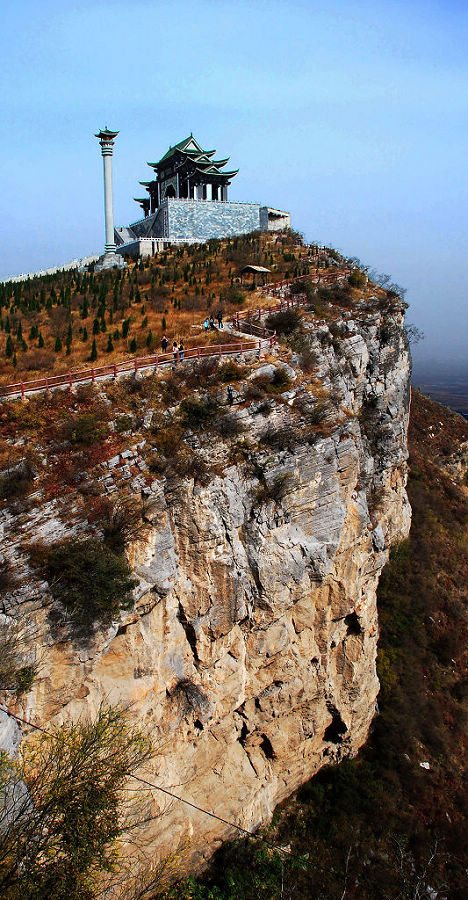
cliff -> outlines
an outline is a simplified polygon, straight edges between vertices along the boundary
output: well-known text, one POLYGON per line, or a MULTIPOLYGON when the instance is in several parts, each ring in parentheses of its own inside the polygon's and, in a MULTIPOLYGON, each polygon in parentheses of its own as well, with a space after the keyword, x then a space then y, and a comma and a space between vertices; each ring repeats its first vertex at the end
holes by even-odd
MULTIPOLYGON (((4 616, 21 619, 31 637, 26 661, 37 666, 37 678, 15 707, 27 718, 42 724, 59 723, 97 709, 103 700, 124 704, 153 739, 158 753, 146 773, 151 780, 249 830, 268 820, 276 804, 327 763, 354 755, 366 739, 379 688, 375 665, 378 634, 376 588, 391 545, 409 533, 410 510, 405 491, 409 397, 409 360, 401 304, 371 297, 327 321, 303 316, 301 340, 266 360, 243 362, 233 374, 234 404, 224 412, 214 431, 209 415, 199 422, 179 415, 181 394, 197 383, 195 404, 225 403, 225 387, 206 387, 215 374, 202 369, 177 375, 179 395, 167 402, 169 377, 150 376, 167 394, 164 408, 150 397, 141 402, 141 434, 123 451, 96 458, 92 476, 102 494, 144 497, 143 525, 128 544, 127 555, 138 582, 134 608, 84 635, 75 630, 66 611, 32 562, 31 545, 99 529, 89 512, 94 497, 75 487, 35 494, 37 500, 19 509, 4 507, 1 512, 2 553, 16 571, 18 582, 2 596, 4 616)), ((154 791, 149 802, 153 818, 144 837, 159 855, 189 839, 194 864, 210 856, 219 840, 232 833, 225 825, 154 791)), ((57 449, 42 445, 37 448, 45 470, 57 449)), ((98 399, 112 420, 111 392, 105 390, 98 399)))

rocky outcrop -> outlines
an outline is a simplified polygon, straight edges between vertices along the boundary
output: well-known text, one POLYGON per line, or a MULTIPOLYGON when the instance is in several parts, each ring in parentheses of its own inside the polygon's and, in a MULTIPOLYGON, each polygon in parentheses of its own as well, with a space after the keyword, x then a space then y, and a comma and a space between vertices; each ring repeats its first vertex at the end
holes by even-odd
MULTIPOLYGON (((240 391, 233 411, 243 428, 243 437, 221 438, 192 435, 192 445, 209 465, 209 482, 200 484, 187 477, 155 479, 147 493, 147 534, 130 546, 129 559, 139 580, 135 609, 85 642, 53 623, 47 586, 30 580, 5 611, 33 618, 38 637, 37 651, 39 675, 21 710, 39 722, 60 722, 97 708, 103 700, 123 703, 153 739, 158 753, 146 773, 153 781, 215 814, 251 830, 269 819, 276 804, 327 763, 355 754, 365 740, 374 714, 379 685, 376 674, 377 623, 376 586, 392 543, 408 535, 410 511, 406 496, 406 438, 409 398, 409 360, 400 311, 374 308, 360 311, 359 320, 346 313, 334 327, 310 325, 308 351, 316 353, 317 369, 310 378, 300 371, 301 356, 291 358, 294 380, 268 405, 249 400, 240 391)), ((227 826, 154 791, 146 837, 160 854, 189 838, 195 863, 211 855, 218 841, 231 833, 227 826)), ((35 512, 35 535, 65 534, 56 500, 35 512)), ((25 565, 17 526, 5 515, 3 547, 18 566, 25 565)), ((115 459, 105 475, 106 490, 112 490, 110 473, 117 467, 115 459)), ((19 530, 31 533, 31 521, 24 521, 19 530)))

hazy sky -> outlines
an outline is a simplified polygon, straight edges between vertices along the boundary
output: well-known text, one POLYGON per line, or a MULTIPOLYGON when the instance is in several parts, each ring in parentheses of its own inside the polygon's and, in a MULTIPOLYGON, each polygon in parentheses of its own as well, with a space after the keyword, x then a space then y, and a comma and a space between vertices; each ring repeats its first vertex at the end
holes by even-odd
POLYGON ((203 147, 214 148, 241 170, 231 186, 231 199, 259 202, 291 210, 293 225, 309 238, 326 242, 378 269, 408 288, 409 319, 425 331, 427 340, 416 349, 418 358, 464 360, 468 327, 468 195, 466 173, 468 162, 468 6, 465 0, 320 0, 174 0, 170 2, 103 0, 23 0, 22 4, 4 3, 0 36, 2 116, 0 158, 2 212, 0 277, 32 271, 103 249, 104 239, 101 156, 94 132, 105 125, 120 131, 114 155, 115 224, 127 224, 140 216, 132 196, 142 196, 138 182, 152 175, 145 162, 159 159, 166 149, 192 131, 203 147))

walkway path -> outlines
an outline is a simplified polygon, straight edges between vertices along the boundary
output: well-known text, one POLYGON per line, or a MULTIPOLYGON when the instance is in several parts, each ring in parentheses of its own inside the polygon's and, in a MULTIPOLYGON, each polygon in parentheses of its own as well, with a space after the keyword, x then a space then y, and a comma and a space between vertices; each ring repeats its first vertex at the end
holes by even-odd
MULTIPOLYGON (((175 357, 172 351, 105 365, 57 375, 52 375, 29 381, 20 381, 0 388, 0 399, 13 399, 25 396, 36 392, 67 388, 71 388, 82 383, 94 383, 101 380, 115 379, 121 376, 138 373, 152 368, 156 371, 161 367, 179 362, 178 353, 175 357)), ((249 335, 249 339, 230 343, 191 347, 184 349, 184 361, 216 356, 221 357, 256 352, 261 356, 267 351, 273 349, 276 343, 276 333, 260 325, 254 324, 249 320, 255 317, 261 323, 262 318, 282 309, 307 304, 307 299, 298 295, 271 306, 237 312, 230 320, 230 327, 239 333, 249 335)), ((308 280, 316 283, 325 284, 333 283, 346 277, 350 270, 342 270, 324 275, 308 275, 285 281, 265 285, 261 290, 265 293, 284 295, 285 289, 293 283, 308 280)))

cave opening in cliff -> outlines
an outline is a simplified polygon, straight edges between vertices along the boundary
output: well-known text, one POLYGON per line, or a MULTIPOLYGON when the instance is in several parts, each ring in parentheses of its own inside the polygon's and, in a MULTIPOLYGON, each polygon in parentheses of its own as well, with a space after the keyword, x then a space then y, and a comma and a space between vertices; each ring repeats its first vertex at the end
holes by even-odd
POLYGON ((239 742, 244 748, 246 740, 249 733, 249 729, 244 721, 242 725, 241 733, 238 739, 239 742))
POLYGON ((357 635, 362 634, 362 629, 359 618, 354 610, 353 612, 347 615, 344 620, 347 627, 347 635, 357 635))
POLYGON ((275 758, 275 753, 271 742, 268 737, 264 734, 262 734, 262 740, 259 745, 267 759, 271 759, 275 758))
POLYGON ((329 710, 332 716, 332 720, 325 730, 324 735, 324 740, 336 744, 341 743, 343 734, 345 734, 348 730, 346 725, 336 707, 330 705, 329 710))

